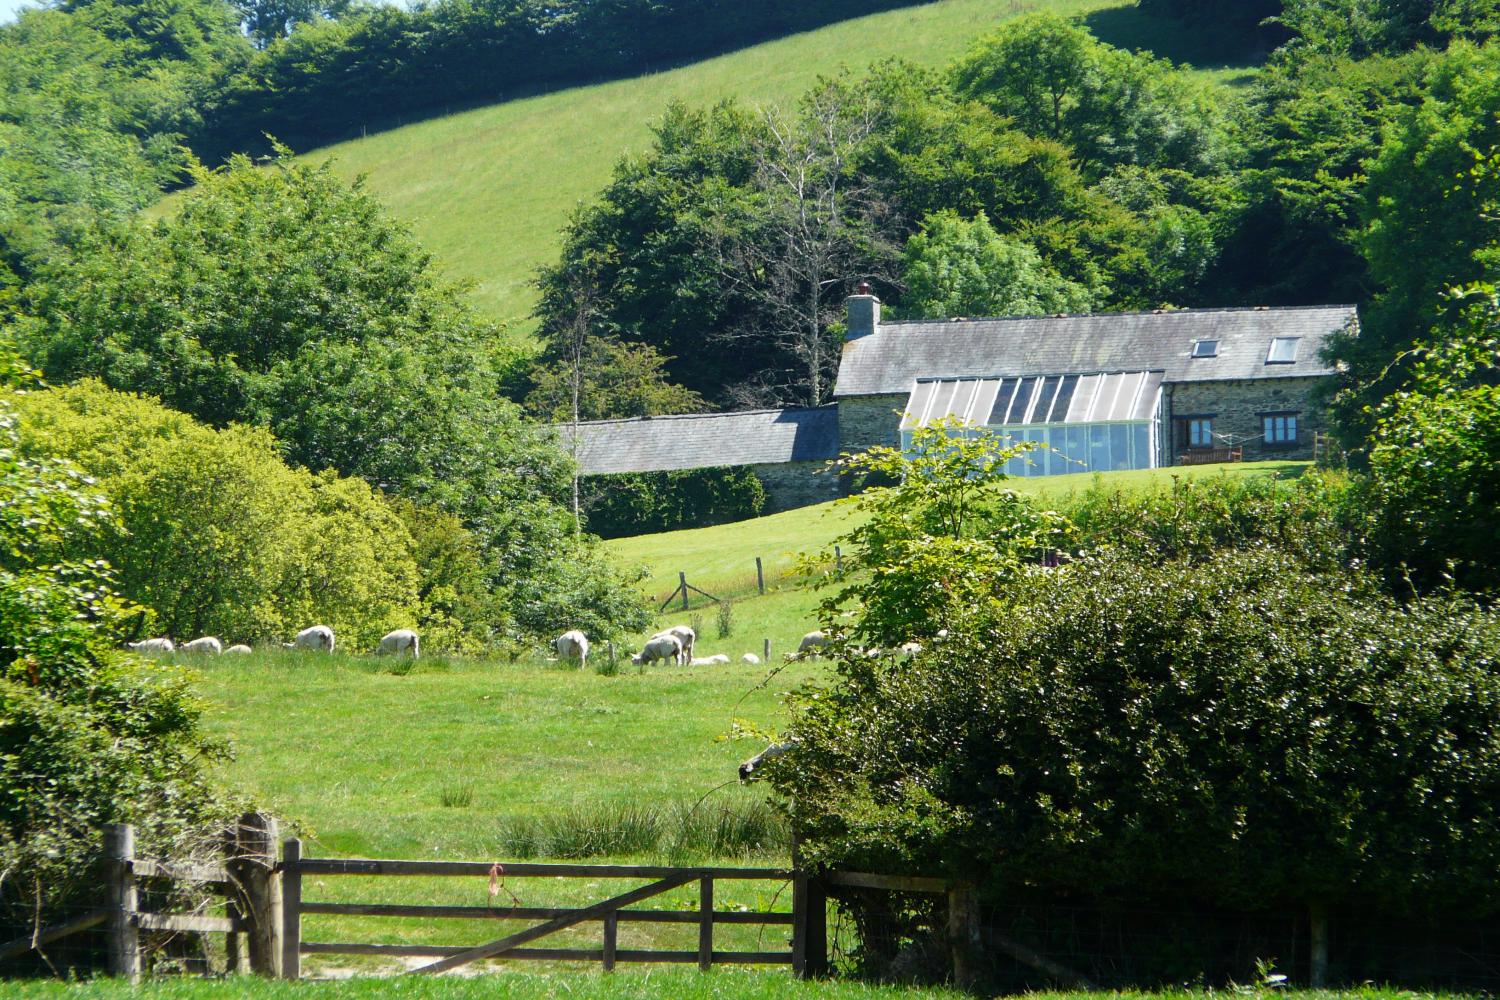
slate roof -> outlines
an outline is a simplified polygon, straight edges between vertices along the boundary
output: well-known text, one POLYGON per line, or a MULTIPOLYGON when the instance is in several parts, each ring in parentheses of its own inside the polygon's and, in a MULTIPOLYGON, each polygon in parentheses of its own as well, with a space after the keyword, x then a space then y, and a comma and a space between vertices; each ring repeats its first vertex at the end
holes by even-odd
POLYGON ((1167 383, 1326 375, 1334 371, 1318 357, 1328 336, 1358 321, 1355 306, 1226 309, 940 321, 906 321, 881 324, 873 333, 845 343, 834 397, 909 393, 916 379, 937 377, 1049 375, 1134 370, 1161 370, 1167 383), (1300 337, 1295 364, 1266 364, 1270 344, 1275 337, 1300 337), (1190 357, 1196 340, 1218 340, 1217 357, 1190 357))
MULTIPOLYGON (((834 404, 816 408, 776 409, 583 422, 579 426, 578 460, 582 474, 589 475, 828 460, 837 457, 839 446, 838 410, 834 404)), ((557 430, 565 448, 569 444, 572 426, 559 424, 557 430)))

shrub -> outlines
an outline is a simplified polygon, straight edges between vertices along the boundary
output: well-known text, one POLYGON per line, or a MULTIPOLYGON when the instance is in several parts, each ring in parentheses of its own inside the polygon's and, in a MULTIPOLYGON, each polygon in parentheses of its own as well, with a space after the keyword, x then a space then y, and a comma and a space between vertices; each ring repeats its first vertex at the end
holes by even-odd
POLYGON ((703 527, 751 518, 761 514, 767 501, 764 486, 750 469, 725 467, 702 469, 589 477, 583 479, 584 507, 589 530, 606 539, 686 528, 703 527))
POLYGON ((975 881, 992 896, 1029 890, 1076 898, 1211 904, 1254 909, 1322 904, 1410 913, 1485 914, 1493 911, 1492 874, 1500 860, 1500 726, 1500 615, 1457 595, 1422 598, 1401 606, 1359 574, 1311 572, 1295 558, 1260 545, 1189 561, 1143 563, 1116 551, 1016 577, 1005 605, 967 618, 911 665, 877 668, 851 659, 834 689, 801 699, 796 725, 803 747, 771 766, 776 787, 797 806, 804 856, 814 863, 872 870, 943 872, 975 881))
POLYGON ((20 441, 26 455, 61 454, 78 462, 112 501, 119 519, 89 547, 116 567, 124 595, 155 610, 162 631, 182 638, 209 633, 240 641, 286 635, 317 620, 330 625, 352 649, 371 644, 389 629, 413 624, 417 600, 412 538, 389 506, 362 481, 291 469, 277 455, 275 442, 266 431, 236 426, 214 431, 149 399, 112 391, 89 380, 69 387, 13 397, 22 417, 20 441))
MULTIPOLYGON (((143 852, 157 851, 227 817, 230 808, 209 780, 207 767, 224 756, 224 749, 203 732, 200 709, 180 673, 120 651, 130 626, 148 613, 113 594, 107 565, 97 560, 96 542, 114 525, 110 509, 77 468, 51 457, 21 456, 12 409, 0 396, 0 872, 0 904, 20 904, 0 907, 0 937, 11 938, 26 931, 8 916, 18 912, 44 923, 66 908, 97 905, 97 891, 91 883, 102 823, 134 822, 143 852)), ((0 349, 0 383, 12 371, 0 349)))

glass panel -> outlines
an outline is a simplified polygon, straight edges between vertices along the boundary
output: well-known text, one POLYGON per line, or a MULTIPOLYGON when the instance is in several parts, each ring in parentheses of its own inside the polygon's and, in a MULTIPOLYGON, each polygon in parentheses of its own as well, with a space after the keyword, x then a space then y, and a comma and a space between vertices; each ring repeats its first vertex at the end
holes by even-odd
POLYGON ((1199 340, 1194 343, 1192 358, 1202 358, 1217 357, 1219 340, 1199 340))
POLYGON ((1018 379, 1006 378, 1003 382, 998 393, 989 417, 987 424, 991 426, 999 426, 1004 424, 1017 385, 1018 379))
POLYGON ((948 415, 957 386, 956 382, 946 381, 939 383, 930 408, 924 423, 932 423, 948 415))
POLYGON ((1087 471, 1087 429, 1081 426, 1067 427, 1067 437, 1065 453, 1069 460, 1068 466, 1072 472, 1087 471))
POLYGON ((1089 438, 1089 450, 1088 455, 1089 471, 1104 471, 1111 468, 1109 458, 1109 442, 1108 427, 1098 424, 1088 426, 1089 438))
POLYGON ((986 423, 996 399, 997 392, 1000 386, 1000 380, 994 379, 987 379, 980 382, 978 390, 969 411, 968 419, 971 424, 981 426, 986 423))
POLYGON ((1142 469, 1154 467, 1155 463, 1151 447, 1150 424, 1139 424, 1132 427, 1132 468, 1142 469))
POLYGON ((1129 449, 1129 426, 1123 423, 1111 424, 1109 428, 1111 442, 1110 446, 1111 450, 1112 468, 1116 470, 1122 470, 1131 468, 1129 449))
POLYGON ((1050 414, 1061 378, 1053 375, 1044 379, 1030 423, 1038 424, 1051 422, 1050 414))
POLYGON ((1267 363, 1293 363, 1296 359, 1297 349, 1300 339, 1295 337, 1279 337, 1273 338, 1267 359, 1267 363))
POLYGON ((1035 379, 1028 378, 1019 380, 1011 410, 1005 422, 1015 424, 1024 422, 1025 416, 1033 391, 1035 379))
POLYGON ((1067 419, 1069 408, 1079 381, 1079 375, 1069 375, 1062 378, 1052 409, 1051 423, 1064 423, 1067 419))
POLYGON ((1286 424, 1286 435, 1285 439, 1289 444, 1298 441, 1297 415, 1290 415, 1285 418, 1286 424))
POLYGON ((938 383, 934 382, 918 382, 912 392, 901 425, 903 429, 919 426, 938 383))

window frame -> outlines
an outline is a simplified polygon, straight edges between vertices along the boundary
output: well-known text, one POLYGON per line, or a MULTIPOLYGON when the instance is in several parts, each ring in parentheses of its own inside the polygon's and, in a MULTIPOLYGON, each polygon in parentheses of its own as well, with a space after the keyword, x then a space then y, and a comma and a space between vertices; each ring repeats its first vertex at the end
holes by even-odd
POLYGON ((1218 358, 1219 352, 1220 338, 1202 338, 1194 340, 1190 354, 1191 360, 1218 358), (1212 345, 1211 351, 1202 353, 1199 349, 1205 345, 1212 345))
POLYGON ((1201 451, 1210 450, 1216 447, 1213 426, 1217 413, 1193 413, 1189 414, 1174 415, 1174 419, 1180 425, 1179 450, 1184 451, 1201 451), (1203 425, 1206 429, 1207 444, 1193 444, 1193 433, 1195 425, 1203 425))
POLYGON ((1262 446, 1267 449, 1293 449, 1300 445, 1301 437, 1300 411, 1283 410, 1285 411, 1267 411, 1258 414, 1262 427, 1262 446), (1283 421, 1282 431, 1290 430, 1290 437, 1273 438, 1274 421, 1283 421))
POLYGON ((1264 364, 1271 365, 1294 364, 1296 363, 1302 337, 1282 336, 1272 337, 1264 364), (1283 344, 1290 344, 1290 358, 1277 358, 1277 347, 1283 344))

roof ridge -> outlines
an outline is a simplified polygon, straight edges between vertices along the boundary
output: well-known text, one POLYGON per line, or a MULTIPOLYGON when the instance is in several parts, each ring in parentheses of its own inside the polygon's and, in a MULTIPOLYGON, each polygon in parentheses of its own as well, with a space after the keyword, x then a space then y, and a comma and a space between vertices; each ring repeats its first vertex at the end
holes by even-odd
POLYGON ((877 329, 889 326, 989 322, 1002 322, 1026 320, 1099 319, 1122 317, 1196 315, 1232 313, 1357 311, 1357 305, 1350 303, 1292 306, 1236 306, 1171 309, 1116 311, 1091 313, 1056 313, 944 318, 881 320, 877 329))
MULTIPOLYGON (((611 418, 578 421, 578 426, 594 426, 668 421, 673 420, 705 419, 777 413, 806 412, 814 412, 836 408, 837 403, 828 403, 815 406, 779 407, 760 408, 749 410, 714 411, 707 412, 654 415, 625 418, 611 418)), ((565 429, 574 426, 570 420, 552 424, 552 426, 565 429)))

